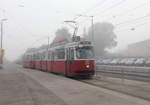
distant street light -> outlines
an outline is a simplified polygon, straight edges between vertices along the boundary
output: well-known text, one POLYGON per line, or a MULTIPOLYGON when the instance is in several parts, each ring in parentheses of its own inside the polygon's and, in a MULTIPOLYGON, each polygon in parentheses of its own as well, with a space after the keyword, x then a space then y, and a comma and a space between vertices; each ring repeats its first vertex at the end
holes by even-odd
POLYGON ((8 20, 6 19, 2 19, 0 20, 1 24, 1 42, 0 55, 0 68, 2 68, 3 60, 4 51, 3 48, 3 22, 8 20))
POLYGON ((68 20, 63 22, 70 23, 75 23, 77 22, 72 20, 68 20))
POLYGON ((3 18, 5 19, 1 19, 1 21, 7 21, 9 19, 3 18))
POLYGON ((24 5, 20 4, 21 5, 17 5, 20 7, 24 7, 24 5))
POLYGON ((134 29, 136 28, 131 28, 132 31, 136 30, 134 29))

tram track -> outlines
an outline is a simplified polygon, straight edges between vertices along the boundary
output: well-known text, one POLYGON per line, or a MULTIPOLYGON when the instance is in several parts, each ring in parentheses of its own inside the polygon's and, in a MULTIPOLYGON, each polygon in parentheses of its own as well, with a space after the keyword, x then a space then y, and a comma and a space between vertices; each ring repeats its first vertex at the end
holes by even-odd
POLYGON ((150 94, 150 89, 146 88, 138 87, 136 86, 123 84, 105 81, 100 79, 100 78, 95 77, 92 79, 74 79, 84 83, 95 86, 101 88, 107 89, 110 90, 124 94, 131 96, 132 96, 142 99, 149 101, 150 101, 150 97, 149 92, 150 94))
POLYGON ((109 77, 111 77, 123 79, 135 80, 140 81, 146 82, 150 82, 150 76, 145 73, 144 75, 137 74, 123 73, 115 72, 101 71, 96 71, 97 73, 97 75, 109 77))

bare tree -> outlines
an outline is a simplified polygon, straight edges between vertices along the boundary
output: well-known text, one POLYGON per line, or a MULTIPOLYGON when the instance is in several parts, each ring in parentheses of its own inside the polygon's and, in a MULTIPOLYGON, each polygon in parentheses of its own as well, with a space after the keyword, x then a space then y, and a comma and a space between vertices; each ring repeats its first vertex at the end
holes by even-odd
MULTIPOLYGON (((96 56, 101 56, 105 55, 107 51, 106 50, 106 49, 110 49, 116 46, 117 45, 117 41, 115 40, 116 38, 116 34, 114 32, 114 26, 110 23, 102 22, 104 23, 95 23, 94 26, 94 42, 95 52, 96 56)), ((92 27, 90 27, 88 33, 87 39, 91 40, 91 42, 93 38, 92 37, 92 27)))
POLYGON ((67 28, 63 27, 64 28, 59 29, 55 32, 55 36, 56 35, 53 41, 54 42, 66 39, 69 41, 71 40, 71 34, 67 28))

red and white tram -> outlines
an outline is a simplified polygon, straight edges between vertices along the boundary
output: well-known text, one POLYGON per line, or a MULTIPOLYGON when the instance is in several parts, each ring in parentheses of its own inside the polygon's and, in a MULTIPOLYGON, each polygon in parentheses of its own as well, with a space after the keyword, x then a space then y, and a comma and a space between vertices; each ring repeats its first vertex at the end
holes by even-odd
POLYGON ((53 72, 55 73, 59 73, 63 74, 67 76, 93 76, 95 72, 95 65, 93 49, 91 42, 87 41, 79 41, 77 42, 73 42, 65 44, 58 43, 54 43, 49 47, 44 48, 40 49, 36 49, 29 51, 28 51, 25 53, 23 58, 24 58, 23 66, 25 67, 39 69, 45 71, 53 72))

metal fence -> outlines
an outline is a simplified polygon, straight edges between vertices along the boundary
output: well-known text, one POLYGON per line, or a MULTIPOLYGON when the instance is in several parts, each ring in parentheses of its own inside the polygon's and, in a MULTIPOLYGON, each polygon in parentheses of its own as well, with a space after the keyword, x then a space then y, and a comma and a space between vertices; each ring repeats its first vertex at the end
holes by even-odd
POLYGON ((145 81, 150 82, 150 67, 139 67, 123 66, 118 66, 112 65, 114 66, 110 65, 96 65, 96 76, 115 77, 115 78, 128 79, 134 80, 145 81))

